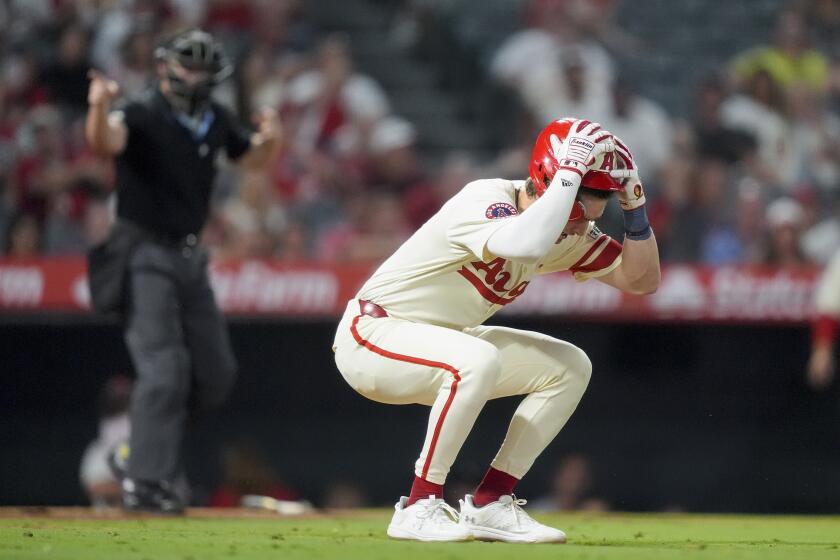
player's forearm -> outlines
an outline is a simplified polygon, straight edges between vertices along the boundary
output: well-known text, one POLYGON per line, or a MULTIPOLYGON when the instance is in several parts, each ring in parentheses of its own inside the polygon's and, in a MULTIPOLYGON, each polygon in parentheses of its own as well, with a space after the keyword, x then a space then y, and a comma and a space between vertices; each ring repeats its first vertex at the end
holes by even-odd
POLYGON ((110 104, 106 102, 101 102, 89 105, 85 125, 85 138, 91 148, 96 154, 106 156, 111 155, 108 149, 109 143, 108 139, 109 131, 108 116, 110 108, 110 104))
POLYGON ((522 214, 508 220, 488 239, 487 246, 488 251, 496 256, 521 262, 534 263, 548 252, 560 236, 567 223, 582 178, 578 174, 566 171, 559 171, 552 182, 552 186, 522 214))
POLYGON ((658 248, 655 237, 652 233, 646 240, 633 240, 625 237, 622 253, 622 261, 619 267, 625 280, 623 290, 638 295, 654 293, 658 288, 661 280, 661 274, 658 248))

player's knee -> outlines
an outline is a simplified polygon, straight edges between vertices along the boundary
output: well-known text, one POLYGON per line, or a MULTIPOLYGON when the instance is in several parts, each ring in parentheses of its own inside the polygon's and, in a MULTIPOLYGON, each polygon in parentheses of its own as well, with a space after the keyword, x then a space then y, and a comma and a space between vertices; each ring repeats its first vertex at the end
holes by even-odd
POLYGON ((575 347, 572 357, 569 361, 568 366, 567 373, 581 390, 584 391, 588 385, 592 374, 592 362, 583 350, 575 347))
POLYGON ((462 373, 462 377, 470 377, 478 381, 478 384, 490 390, 495 386, 501 373, 501 353, 494 347, 488 344, 488 348, 484 348, 482 352, 474 354, 470 360, 468 365, 462 373))

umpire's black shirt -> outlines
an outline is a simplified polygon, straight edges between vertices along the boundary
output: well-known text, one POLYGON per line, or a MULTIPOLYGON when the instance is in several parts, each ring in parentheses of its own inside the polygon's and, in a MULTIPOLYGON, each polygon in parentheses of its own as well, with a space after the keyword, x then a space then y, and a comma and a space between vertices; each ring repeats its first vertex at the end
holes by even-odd
POLYGON ((224 148, 229 158, 237 159, 250 148, 250 133, 238 125, 229 111, 214 102, 197 126, 191 127, 183 123, 160 91, 156 89, 121 107, 128 132, 126 148, 116 159, 116 181, 118 192, 117 215, 138 225, 152 233, 175 241, 190 234, 198 234, 204 225, 208 215, 211 190, 215 174, 215 157, 218 150, 224 148))

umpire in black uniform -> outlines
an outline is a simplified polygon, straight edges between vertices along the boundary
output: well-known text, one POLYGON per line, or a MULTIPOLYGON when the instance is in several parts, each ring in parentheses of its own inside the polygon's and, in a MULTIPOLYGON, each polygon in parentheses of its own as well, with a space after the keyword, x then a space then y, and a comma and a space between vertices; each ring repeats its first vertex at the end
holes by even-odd
POLYGON ((123 485, 123 504, 127 509, 179 514, 184 508, 171 483, 181 475, 181 443, 189 409, 219 405, 226 399, 235 380, 236 366, 224 321, 216 304, 207 273, 208 253, 198 240, 207 219, 217 151, 224 150, 227 156, 250 168, 269 163, 277 145, 278 122, 274 111, 264 110, 257 119, 259 129, 255 134, 239 126, 228 110, 210 100, 211 89, 231 74, 233 68, 212 36, 198 29, 180 33, 157 51, 159 83, 155 89, 112 110, 111 104, 118 94, 118 84, 91 70, 85 136, 95 152, 116 159, 117 221, 108 242, 90 252, 91 295, 96 309, 122 312, 125 338, 137 375, 130 409, 131 435, 123 485))

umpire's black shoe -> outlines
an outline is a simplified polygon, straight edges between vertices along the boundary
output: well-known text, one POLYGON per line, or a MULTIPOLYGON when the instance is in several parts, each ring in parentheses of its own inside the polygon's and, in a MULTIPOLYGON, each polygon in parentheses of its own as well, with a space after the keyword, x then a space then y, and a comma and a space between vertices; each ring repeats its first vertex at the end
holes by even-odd
POLYGON ((142 481, 124 477, 122 481, 122 488, 123 508, 129 511, 142 512, 170 515, 178 515, 184 513, 184 506, 181 500, 172 489, 170 484, 164 481, 142 481))

